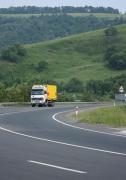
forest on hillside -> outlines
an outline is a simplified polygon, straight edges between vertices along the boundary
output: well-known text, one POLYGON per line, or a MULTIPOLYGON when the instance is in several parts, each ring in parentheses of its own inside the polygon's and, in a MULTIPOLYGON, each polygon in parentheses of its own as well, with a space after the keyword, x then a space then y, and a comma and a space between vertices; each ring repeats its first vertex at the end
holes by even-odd
POLYGON ((53 15, 44 15, 27 17, 21 18, 23 17, 12 17, 0 16, 0 49, 1 49, 5 48, 14 44, 28 44, 40 42, 58 38, 66 37, 67 36, 80 33, 82 32, 86 32, 115 25, 126 23, 126 20, 122 17, 117 17, 113 19, 103 18, 98 18, 93 15, 85 16, 72 16, 65 14, 55 14, 53 15))
POLYGON ((119 10, 117 9, 115 9, 111 7, 94 7, 90 6, 78 7, 67 6, 57 7, 44 7, 28 6, 24 6, 22 7, 16 7, 4 8, 0 8, 0 14, 27 14, 31 13, 31 14, 48 13, 62 13, 60 12, 65 13, 108 13, 119 14, 119 10))

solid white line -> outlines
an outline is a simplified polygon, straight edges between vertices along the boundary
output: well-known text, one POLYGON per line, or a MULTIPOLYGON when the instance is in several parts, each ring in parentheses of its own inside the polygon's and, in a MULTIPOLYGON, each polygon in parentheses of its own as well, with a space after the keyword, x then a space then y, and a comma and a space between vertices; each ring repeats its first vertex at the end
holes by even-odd
POLYGON ((28 162, 36 164, 45 166, 54 168, 63 170, 67 171, 72 172, 83 174, 87 174, 87 172, 77 170, 63 167, 50 164, 40 162, 29 160, 28 161, 28 162))
POLYGON ((102 134, 106 135, 110 135, 113 136, 126 138, 126 136, 124 135, 112 133, 100 131, 95 130, 86 128, 84 128, 72 125, 61 121, 56 118, 57 115, 70 112, 73 112, 73 110, 68 110, 70 111, 65 111, 57 113, 52 116, 53 120, 55 120, 57 122, 66 126, 78 129, 90 132, 102 134))
POLYGON ((48 139, 41 138, 25 134, 21 133, 20 133, 13 131, 0 127, 1 130, 14 134, 22 136, 33 139, 35 139, 47 142, 52 143, 63 145, 77 148, 89 150, 101 152, 111 154, 123 156, 126 156, 126 154, 124 153, 117 152, 105 150, 96 148, 89 147, 85 146, 81 146, 79 145, 66 143, 58 141, 55 141, 48 139))

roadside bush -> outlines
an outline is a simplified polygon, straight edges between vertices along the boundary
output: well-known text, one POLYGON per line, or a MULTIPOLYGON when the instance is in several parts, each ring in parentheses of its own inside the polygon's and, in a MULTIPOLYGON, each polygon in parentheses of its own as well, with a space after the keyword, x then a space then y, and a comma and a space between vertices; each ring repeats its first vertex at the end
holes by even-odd
POLYGON ((79 80, 77 78, 73 78, 65 85, 65 89, 66 91, 71 93, 72 92, 82 92, 83 90, 83 83, 79 80))
POLYGON ((60 93, 58 96, 58 101, 61 102, 73 102, 74 100, 73 96, 69 93, 60 93))
POLYGON ((81 100, 83 102, 94 102, 95 101, 95 97, 94 97, 93 93, 91 93, 88 91, 84 91, 82 95, 81 100))
POLYGON ((5 85, 2 83, 0 83, 0 102, 4 102, 6 93, 5 85))

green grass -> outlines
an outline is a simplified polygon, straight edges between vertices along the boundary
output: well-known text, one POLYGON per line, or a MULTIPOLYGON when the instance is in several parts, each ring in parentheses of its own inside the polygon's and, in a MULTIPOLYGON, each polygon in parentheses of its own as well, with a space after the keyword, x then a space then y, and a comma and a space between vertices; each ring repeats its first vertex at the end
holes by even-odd
POLYGON ((102 18, 113 19, 117 17, 119 18, 120 17, 126 18, 126 15, 124 14, 118 14, 104 13, 68 13, 68 15, 77 16, 87 16, 92 15, 98 18, 102 18))
POLYGON ((80 120, 78 121, 82 123, 97 124, 102 124, 109 125, 115 127, 126 127, 126 106, 119 106, 119 107, 103 108, 101 108, 97 109, 79 113, 77 118, 80 120))
MULTIPOLYGON (((84 16, 82 17, 92 15, 98 18, 102 18, 113 19, 119 17, 117 18, 121 17, 126 18, 126 15, 124 14, 118 14, 104 13, 67 13, 67 14, 75 17, 80 16, 84 16)), ((41 14, 37 13, 39 14, 0 14, 0 16, 7 17, 23 17, 21 18, 25 17, 38 16, 42 15, 41 14)), ((43 15, 53 15, 50 13, 45 13, 43 15)))
POLYGON ((36 16, 40 16, 42 14, 0 14, 0 17, 23 17, 21 18, 27 17, 36 16))
MULTIPOLYGON (((99 30, 90 32, 83 33, 60 39, 49 41, 42 43, 33 44, 25 46, 27 50, 27 55, 21 62, 17 64, 12 64, 10 67, 10 63, 0 61, 0 65, 2 76, 3 78, 7 71, 8 73, 13 71, 13 76, 19 77, 24 81, 30 81, 34 79, 39 79, 54 80, 58 82, 66 82, 70 79, 74 77, 78 78, 85 83, 89 80, 102 80, 120 75, 126 72, 122 71, 111 70, 104 66, 103 57, 105 49, 108 45, 108 43, 106 43, 103 30, 99 30), (49 65, 47 70, 40 73, 35 70, 35 68, 40 61, 47 61, 49 65), (6 66, 9 66, 9 69, 6 71, 6 66)), ((120 25, 122 26, 117 26, 119 33, 118 39, 116 43, 120 49, 126 49, 125 45, 126 43, 126 25, 120 25)))
MULTIPOLYGON (((102 59, 103 59, 103 55, 105 48, 106 45, 104 41, 104 35, 103 31, 99 30, 99 31, 84 33, 77 35, 61 39, 57 39, 57 40, 44 43, 35 44, 31 45, 28 46, 29 55, 30 55, 28 59, 27 58, 27 62, 37 63, 41 60, 47 60, 49 64, 48 74, 44 73, 43 76, 46 78, 50 77, 49 78, 53 77, 57 81, 67 81, 71 78, 75 76, 84 82, 90 80, 90 79, 99 80, 105 79, 107 78, 114 77, 123 73, 125 72, 123 71, 113 71, 104 66, 102 59)), ((123 41, 124 45, 126 41, 126 37, 123 41)), ((123 31, 123 25, 120 29, 122 28, 123 31)), ((125 25, 125 29, 126 31, 126 27, 125 25)))

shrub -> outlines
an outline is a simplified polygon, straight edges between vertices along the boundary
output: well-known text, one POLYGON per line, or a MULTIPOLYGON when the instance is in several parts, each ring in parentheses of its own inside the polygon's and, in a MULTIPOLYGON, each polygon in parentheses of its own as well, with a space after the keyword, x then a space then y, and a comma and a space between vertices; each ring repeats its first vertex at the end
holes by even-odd
POLYGON ((110 37, 116 36, 118 33, 117 29, 114 27, 110 27, 104 30, 105 36, 110 37))
POLYGON ((17 45, 13 45, 15 46, 10 47, 7 49, 6 50, 2 50, 1 55, 2 59, 7 61, 14 62, 18 62, 21 58, 22 57, 26 55, 26 51, 25 48, 21 47, 23 46, 17 45))
POLYGON ((38 71, 40 72, 46 70, 48 67, 48 63, 45 61, 41 61, 38 63, 37 70, 38 71))
POLYGON ((73 78, 66 84, 65 89, 66 91, 71 92, 82 92, 83 90, 83 83, 79 80, 77 78, 73 78))
POLYGON ((107 64, 107 66, 113 69, 121 70, 126 69, 126 52, 124 51, 119 52, 118 48, 115 46, 111 46, 108 48, 107 49, 104 56, 104 60, 107 64))
POLYGON ((108 60, 108 66, 114 69, 117 69, 121 70, 126 69, 126 57, 125 53, 121 52, 123 53, 116 53, 111 56, 108 60))

